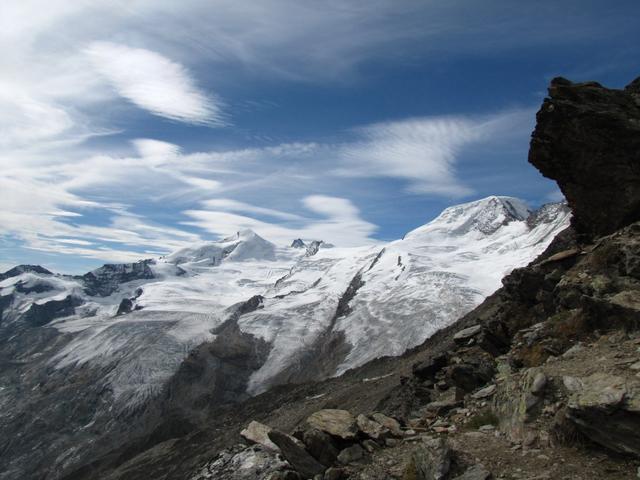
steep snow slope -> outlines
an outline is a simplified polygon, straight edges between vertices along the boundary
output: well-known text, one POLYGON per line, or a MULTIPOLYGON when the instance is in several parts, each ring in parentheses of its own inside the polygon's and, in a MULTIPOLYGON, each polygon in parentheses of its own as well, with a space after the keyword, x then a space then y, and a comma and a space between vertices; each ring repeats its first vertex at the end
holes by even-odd
POLYGON ((436 331, 471 310, 501 285, 501 279, 514 268, 524 266, 543 251, 555 235, 569 224, 569 213, 566 207, 554 204, 543 207, 533 220, 530 212, 520 200, 507 197, 490 197, 479 201, 448 208, 435 220, 407 234, 404 239, 392 242, 386 246, 374 265, 362 273, 363 284, 350 304, 352 312, 338 320, 335 328, 346 333, 347 342, 352 346, 350 353, 337 370, 338 374, 382 355, 398 355, 422 342, 436 331))

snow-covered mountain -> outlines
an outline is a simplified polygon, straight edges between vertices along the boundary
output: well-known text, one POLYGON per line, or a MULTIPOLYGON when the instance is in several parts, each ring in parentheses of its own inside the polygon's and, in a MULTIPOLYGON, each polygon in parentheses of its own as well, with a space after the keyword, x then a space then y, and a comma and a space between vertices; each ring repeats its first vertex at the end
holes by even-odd
POLYGON ((240 231, 221 241, 195 245, 160 258, 123 265, 107 265, 81 276, 56 275, 41 267, 23 266, 0 275, 0 354, 15 367, 0 369, 0 408, 9 413, 0 416, 0 427, 27 430, 21 442, 47 443, 46 451, 56 452, 55 461, 64 468, 83 456, 63 438, 36 440, 37 420, 24 421, 35 402, 60 417, 58 401, 90 402, 80 419, 72 418, 71 431, 82 431, 90 445, 119 427, 129 413, 145 409, 169 390, 225 401, 261 392, 276 384, 334 376, 382 355, 399 355, 472 309, 499 287, 501 278, 513 268, 525 265, 543 251, 557 233, 569 225, 569 208, 553 203, 533 213, 519 199, 495 196, 446 209, 438 218, 391 243, 343 249, 316 241, 295 240, 290 246, 277 246, 251 231, 240 231), (77 380, 80 391, 64 390, 77 380), (28 398, 20 405, 15 402, 20 396, 28 398))

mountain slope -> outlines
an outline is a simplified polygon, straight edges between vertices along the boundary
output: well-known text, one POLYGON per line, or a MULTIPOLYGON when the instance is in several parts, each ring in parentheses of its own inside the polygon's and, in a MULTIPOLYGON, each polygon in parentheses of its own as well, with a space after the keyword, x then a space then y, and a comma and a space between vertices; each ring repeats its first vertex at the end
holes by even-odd
POLYGON ((336 249, 319 242, 310 242, 308 248, 278 247, 247 230, 220 241, 192 247, 162 258, 123 265, 107 265, 80 277, 56 275, 34 268, 17 269, 1 281, 0 353, 2 357, 0 403, 8 412, 0 419, 1 431, 23 431, 23 435, 2 446, 11 467, 1 478, 15 478, 21 472, 40 468, 34 458, 54 468, 47 478, 54 478, 97 454, 114 448, 121 439, 147 435, 170 415, 194 419, 201 403, 215 404, 241 400, 279 384, 320 379, 335 375, 384 355, 399 355, 471 309, 498 287, 501 275, 532 260, 569 221, 569 213, 563 206, 548 206, 532 216, 520 201, 504 197, 492 197, 449 209, 434 221, 387 245, 336 249), (66 410, 64 405, 77 405, 80 413, 66 410), (62 424, 66 434, 58 434, 62 424))
MULTIPOLYGON (((293 470, 308 471, 308 465, 321 471, 330 466, 323 478, 411 479, 516 478, 610 479, 621 480, 636 478, 640 448, 640 385, 638 355, 640 316, 640 226, 635 205, 627 199, 637 197, 640 184, 628 185, 628 191, 600 204, 598 213, 590 210, 592 199, 588 187, 605 167, 607 176, 626 184, 629 165, 638 163, 638 149, 634 147, 639 117, 640 79, 622 91, 606 89, 595 83, 573 84, 563 79, 554 79, 539 115, 530 159, 544 173, 556 175, 561 188, 576 191, 573 207, 595 222, 565 229, 534 262, 507 275, 501 288, 474 310, 400 357, 384 357, 325 381, 279 387, 228 409, 205 405, 199 411, 209 411, 188 434, 175 434, 162 443, 157 438, 143 446, 132 442, 69 476, 68 480, 100 477, 111 479, 173 479, 268 480, 301 477, 293 470), (241 430, 255 420, 281 431, 268 437, 277 443, 289 464, 261 445, 238 445, 241 430), (394 427, 394 422, 371 413, 379 411, 400 421, 400 433, 386 432, 375 421, 394 427), (591 125, 605 124, 608 138, 585 134, 591 125), (548 152, 564 152, 556 157, 558 165, 571 158, 562 170, 549 163, 548 152), (611 142, 617 143, 615 154, 609 159, 601 147, 611 142), (292 433, 304 443, 284 442, 284 432, 292 433), (544 139, 550 125, 558 127, 552 138, 544 139), (337 421, 318 424, 319 414, 337 421), (352 421, 357 415, 368 415, 367 421, 352 421), (533 145, 544 146, 545 152, 534 153, 533 145), (341 462, 334 457, 343 448, 341 462), (571 115, 576 109, 585 115, 571 115)), ((553 217, 554 207, 528 217, 527 224, 532 227, 553 217)), ((616 181, 605 188, 619 188, 616 181)))

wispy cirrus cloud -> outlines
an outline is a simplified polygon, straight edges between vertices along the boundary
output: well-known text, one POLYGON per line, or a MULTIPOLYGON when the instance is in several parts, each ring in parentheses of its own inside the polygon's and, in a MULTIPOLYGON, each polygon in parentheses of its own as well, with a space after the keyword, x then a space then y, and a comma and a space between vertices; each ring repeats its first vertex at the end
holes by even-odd
POLYGON ((86 50, 94 66, 111 84, 118 94, 140 107, 156 115, 177 121, 214 126, 221 126, 226 124, 220 100, 211 93, 205 93, 196 86, 195 81, 184 66, 148 49, 134 48, 109 42, 94 42, 86 50))
POLYGON ((9 164, 0 178, 0 188, 11 198, 0 215, 0 234, 21 238, 27 248, 78 256, 116 261, 147 256, 151 252, 166 253, 203 238, 222 237, 241 229, 250 228, 272 241, 288 244, 292 238, 322 239, 340 245, 357 245, 371 242, 378 226, 364 217, 357 205, 358 192, 349 190, 350 198, 342 192, 361 177, 400 179, 411 193, 449 197, 468 195, 472 190, 458 177, 456 169, 461 154, 509 136, 520 119, 526 116, 523 112, 510 111, 486 116, 426 117, 370 125, 351 131, 339 143, 286 143, 257 148, 227 149, 186 153, 174 143, 146 138, 132 140, 129 154, 105 154, 44 165, 9 164), (135 215, 139 211, 153 211, 158 218, 135 215))
POLYGON ((310 195, 300 199, 300 204, 308 211, 307 215, 295 215, 270 209, 266 209, 245 203, 230 201, 226 199, 215 199, 201 202, 201 209, 187 210, 182 213, 192 219, 183 223, 190 226, 194 226, 217 236, 223 236, 231 232, 249 228, 266 238, 280 244, 287 244, 296 238, 323 240, 343 246, 358 246, 368 244, 374 241, 371 237, 377 229, 376 225, 363 219, 359 210, 352 201, 346 198, 323 195, 310 195), (278 217, 288 221, 275 223, 259 220, 252 216, 258 214, 270 217, 278 217))
POLYGON ((456 198, 472 195, 473 190, 457 173, 458 162, 461 155, 472 148, 497 141, 528 127, 527 120, 532 113, 530 109, 521 109, 480 116, 446 116, 420 117, 373 124, 355 130, 356 139, 339 147, 338 152, 342 160, 335 172, 339 175, 358 177, 386 177, 406 180, 409 192, 456 198))

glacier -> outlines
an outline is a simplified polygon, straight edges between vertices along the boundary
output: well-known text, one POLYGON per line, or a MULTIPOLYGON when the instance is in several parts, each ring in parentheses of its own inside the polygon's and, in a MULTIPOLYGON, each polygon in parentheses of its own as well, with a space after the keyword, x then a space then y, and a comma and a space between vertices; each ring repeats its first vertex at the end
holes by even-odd
POLYGON ((82 278, 29 271, 0 281, 1 295, 13 298, 8 318, 18 321, 31 307, 72 297, 78 299, 73 314, 54 319, 46 325, 72 337, 48 362, 57 369, 80 366, 86 363, 114 366, 104 380, 113 387, 116 402, 128 407, 157 393, 193 347, 215 339, 214 330, 227 320, 233 306, 259 295, 261 307, 238 317, 238 329, 270 344, 268 359, 251 376, 246 390, 254 395, 284 380, 277 377, 291 365, 302 363, 310 347, 328 332, 339 335, 347 350, 333 370, 319 376, 338 375, 380 356, 401 354, 472 309, 500 286, 500 279, 512 269, 523 266, 543 251, 557 233, 569 224, 569 210, 561 204, 544 205, 532 224, 532 212, 517 198, 493 196, 446 209, 436 219, 410 232, 398 241, 347 248, 334 247, 320 242, 296 242, 291 246, 277 246, 248 229, 220 241, 191 246, 166 256, 115 269, 107 266, 90 273, 92 289, 87 287, 82 278), (339 302, 357 277, 357 286, 343 311, 336 315, 339 302), (117 314, 120 303, 128 297, 136 308, 125 314, 117 314), (95 293, 95 279, 99 279, 102 296, 95 293))

